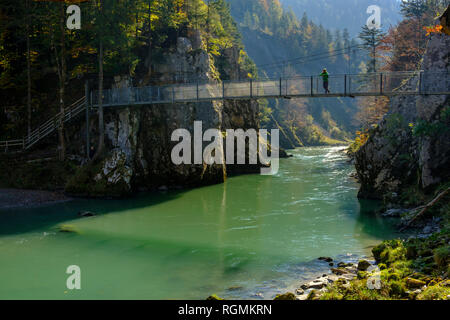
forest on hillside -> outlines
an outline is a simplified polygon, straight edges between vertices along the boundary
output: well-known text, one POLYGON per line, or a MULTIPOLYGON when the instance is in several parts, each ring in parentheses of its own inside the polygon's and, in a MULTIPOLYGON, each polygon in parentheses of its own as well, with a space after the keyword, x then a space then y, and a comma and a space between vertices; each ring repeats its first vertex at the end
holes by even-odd
MULTIPOLYGON (((284 9, 278 0, 256 0, 246 1, 230 0, 232 16, 236 19, 249 55, 255 61, 260 77, 290 77, 318 75, 325 66, 330 74, 358 73, 365 69, 365 61, 367 57, 357 38, 351 38, 347 29, 331 31, 321 24, 317 24, 310 20, 306 13, 298 18, 292 9, 284 9)), ((357 103, 353 100, 348 98, 338 99, 298 99, 288 100, 274 99, 262 102, 262 125, 268 127, 278 127, 281 131, 281 143, 286 148, 308 145, 341 144, 352 137, 354 132, 358 127, 358 121, 354 120, 354 115, 357 111, 357 103)))
MULTIPOLYGON (((358 4, 360 15, 354 14, 359 19, 364 16, 363 22, 356 26, 347 20, 342 24, 348 28, 339 29, 338 21, 343 20, 344 13, 348 14, 348 7, 344 7, 340 1, 315 2, 305 1, 252 0, 248 1, 228 0, 231 5, 231 13, 237 22, 249 55, 256 63, 260 76, 265 77, 285 76, 290 77, 315 75, 320 73, 325 66, 330 74, 400 71, 411 71, 417 69, 427 43, 425 27, 435 25, 434 19, 448 4, 448 0, 421 0, 397 3, 382 1, 379 5, 388 9, 388 16, 398 16, 401 20, 398 24, 379 30, 370 30, 364 26, 369 16, 366 12, 367 7, 361 8, 362 2, 358 4), (319 8, 327 15, 336 14, 336 19, 320 19, 316 24, 318 13, 312 13, 315 18, 310 18, 306 12, 312 12, 314 8, 319 8), (324 27, 326 20, 334 20, 338 28, 333 31, 324 27), (358 31, 357 36, 351 36, 348 27, 358 31)), ((304 145, 315 145, 339 143, 348 139, 353 139, 356 130, 359 135, 378 122, 386 111, 388 100, 384 98, 360 98, 356 99, 341 98, 335 99, 270 100, 262 102, 262 126, 282 128, 282 143, 286 148, 304 145)))
MULTIPOLYGON (((398 25, 376 35, 376 42, 370 43, 370 32, 358 37, 352 37, 347 28, 331 31, 305 14, 306 3, 295 6, 296 10, 283 8, 279 0, 163 0, 89 1, 80 4, 83 14, 82 30, 68 30, 65 26, 66 12, 62 3, 6 0, 0 3, 0 90, 2 110, 0 114, 0 138, 7 139, 22 137, 42 122, 68 106, 84 94, 84 82, 90 79, 95 87, 107 88, 112 83, 114 76, 123 75, 131 78, 135 86, 158 84, 159 79, 154 68, 174 46, 178 37, 188 35, 199 29, 206 41, 205 48, 217 69, 216 79, 229 80, 224 68, 226 64, 223 58, 224 51, 231 47, 239 48, 239 77, 293 77, 303 75, 318 75, 324 66, 332 74, 384 71, 416 70, 428 40, 422 27, 431 25, 438 12, 447 4, 449 0, 422 0, 406 2, 402 11, 403 19, 398 25), (376 55, 371 57, 372 47, 376 46, 376 55), (299 10, 303 10, 301 16, 297 16, 299 10)), ((305 145, 338 144, 353 138, 354 132, 362 127, 362 132, 378 121, 386 110, 387 99, 360 99, 341 98, 332 100, 326 99, 260 100, 262 127, 277 127, 282 129, 282 145, 287 148, 305 145)), ((342 5, 331 2, 325 7, 338 12, 342 5)), ((61 126, 59 141, 62 146, 64 127, 61 126)), ((174 73, 173 82, 179 81, 174 73)), ((184 82, 190 76, 183 75, 184 82)))
POLYGON ((315 24, 323 24, 325 28, 336 30, 342 30, 347 27, 351 37, 357 37, 360 31, 362 25, 366 23, 368 16, 366 12, 367 8, 372 5, 378 5, 381 9, 381 21, 383 31, 387 31, 391 26, 395 26, 401 19, 400 6, 401 0, 318 0, 314 1, 304 0, 279 0, 284 8, 291 8, 296 15, 301 17, 305 12, 315 24))
MULTIPOLYGON (((22 137, 48 118, 61 111, 84 94, 84 82, 91 79, 91 86, 98 88, 107 88, 116 76, 128 76, 135 86, 158 84, 159 76, 154 70, 154 66, 161 62, 168 50, 173 50, 178 37, 187 36, 199 29, 205 42, 204 47, 218 72, 213 76, 219 79, 230 77, 223 72, 224 62, 222 51, 232 47, 238 48, 240 69, 248 76, 256 73, 255 67, 244 50, 239 32, 229 12, 228 4, 223 0, 128 0, 120 1, 96 0, 80 3, 82 14, 82 25, 80 30, 69 30, 66 26, 66 3, 5 0, 0 3, 0 83, 1 107, 0 138, 7 139, 22 137)), ((62 126, 60 133, 60 144, 64 143, 62 126)), ((172 81, 177 81, 175 73, 172 81)))

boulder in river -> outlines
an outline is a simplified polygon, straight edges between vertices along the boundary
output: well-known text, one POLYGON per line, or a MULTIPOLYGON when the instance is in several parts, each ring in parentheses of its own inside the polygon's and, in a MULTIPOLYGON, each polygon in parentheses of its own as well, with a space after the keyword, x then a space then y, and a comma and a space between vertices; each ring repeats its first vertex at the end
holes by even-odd
POLYGON ((308 289, 321 289, 327 286, 328 284, 329 283, 327 278, 323 277, 321 278, 319 278, 310 282, 306 285, 308 289))
POLYGON ((329 257, 319 257, 318 260, 321 260, 329 263, 333 261, 333 259, 329 257))
POLYGON ((96 214, 92 212, 88 211, 80 211, 79 213, 78 211, 78 216, 83 217, 91 217, 96 216, 96 214))
POLYGON ((336 274, 337 275, 341 275, 348 274, 349 272, 349 271, 343 268, 331 268, 332 273, 336 274))
POLYGON ((349 267, 353 266, 353 264, 351 263, 339 262, 337 266, 342 268, 349 267))
POLYGON ((357 269, 360 271, 365 271, 371 266, 370 262, 369 262, 366 260, 360 260, 358 263, 357 269))
POLYGON ((78 231, 75 226, 71 225, 64 224, 59 226, 59 232, 68 233, 78 233, 78 231))

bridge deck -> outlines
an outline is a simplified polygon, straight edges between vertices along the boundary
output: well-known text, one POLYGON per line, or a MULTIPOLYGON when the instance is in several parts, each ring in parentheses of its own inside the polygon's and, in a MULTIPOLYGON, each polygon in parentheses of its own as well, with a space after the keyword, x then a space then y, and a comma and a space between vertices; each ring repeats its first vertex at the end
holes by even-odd
MULTIPOLYGON (((313 98, 336 97, 415 95, 441 95, 450 94, 450 78, 448 72, 425 72, 402 72, 376 73, 352 75, 338 75, 330 76, 328 85, 330 93, 326 94, 323 86, 323 82, 320 76, 258 80, 224 81, 225 82, 205 83, 198 82, 161 86, 124 88, 104 90, 102 103, 104 107, 194 102, 210 101, 228 99, 290 98, 313 98)), ((91 105, 98 106, 98 91, 93 91, 91 95, 91 105)))
MULTIPOLYGON (((161 86, 115 89, 104 90, 102 102, 105 107, 113 107, 191 102, 199 102, 228 99, 290 98, 318 98, 370 96, 423 95, 450 95, 450 78, 448 72, 421 72, 405 72, 377 73, 354 75, 334 75, 329 77, 329 94, 325 94, 323 87, 322 79, 318 76, 261 80, 228 81, 211 83, 190 83, 161 86)), ((89 106, 98 107, 98 91, 90 92, 90 103, 85 97, 89 96, 88 91, 84 96, 66 109, 64 114, 58 114, 21 139, 5 141, 0 141, 0 149, 9 152, 16 150, 27 150, 49 135, 55 133, 61 122, 68 122, 84 112, 89 116, 89 106)))

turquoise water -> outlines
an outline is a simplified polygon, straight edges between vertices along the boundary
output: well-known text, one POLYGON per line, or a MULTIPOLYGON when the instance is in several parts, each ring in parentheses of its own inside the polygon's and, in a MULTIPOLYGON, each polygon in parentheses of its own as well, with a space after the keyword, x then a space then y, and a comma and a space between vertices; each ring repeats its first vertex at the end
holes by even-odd
POLYGON ((372 212, 378 204, 371 202, 361 202, 356 197, 358 186, 349 175, 353 171, 340 147, 321 147, 292 150, 293 158, 280 160, 280 172, 274 176, 247 175, 230 178, 226 183, 191 190, 142 195, 126 200, 77 200, 39 208, 7 210, 0 211, 0 299, 203 299, 213 293, 229 298, 271 299, 275 294, 295 287, 305 280, 328 270, 327 264, 317 261, 318 256, 346 257, 348 253, 359 255, 367 254, 371 247, 382 239, 394 236, 393 228, 389 221, 378 219, 372 212), (67 290, 65 269, 70 265, 78 265, 81 269, 81 290, 67 290), (78 218, 77 213, 82 210, 97 212, 98 216, 90 218, 78 218), (79 233, 61 233, 57 227, 63 224, 72 226, 79 233))

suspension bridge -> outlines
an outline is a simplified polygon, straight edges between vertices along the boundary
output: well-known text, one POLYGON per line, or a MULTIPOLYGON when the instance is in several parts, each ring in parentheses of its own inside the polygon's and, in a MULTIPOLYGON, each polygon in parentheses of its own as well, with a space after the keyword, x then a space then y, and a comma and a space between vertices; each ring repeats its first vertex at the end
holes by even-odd
MULTIPOLYGON (((330 93, 325 93, 322 78, 318 76, 287 78, 252 80, 253 79, 208 83, 195 82, 152 87, 138 87, 104 90, 102 102, 103 107, 196 102, 233 99, 242 100, 268 98, 313 98, 336 97, 379 96, 412 95, 439 95, 450 94, 450 80, 448 72, 392 72, 386 73, 329 75, 328 86, 330 93)), ((90 102, 93 107, 97 107, 100 101, 98 91, 93 91, 90 97, 90 102)))
POLYGON ((450 95, 450 78, 448 72, 415 71, 417 72, 396 72, 357 74, 330 75, 328 82, 329 94, 324 91, 322 78, 318 76, 268 79, 251 79, 216 82, 194 82, 157 86, 118 88, 103 90, 101 99, 98 91, 91 91, 87 89, 84 96, 67 108, 64 114, 59 113, 42 124, 28 135, 20 139, 0 141, 0 149, 6 152, 28 150, 42 140, 57 131, 62 122, 70 122, 84 112, 88 121, 90 111, 98 109, 101 102, 103 108, 110 108, 164 104, 190 103, 220 100, 242 100, 272 98, 319 98, 385 96, 389 97, 403 95, 450 95))

